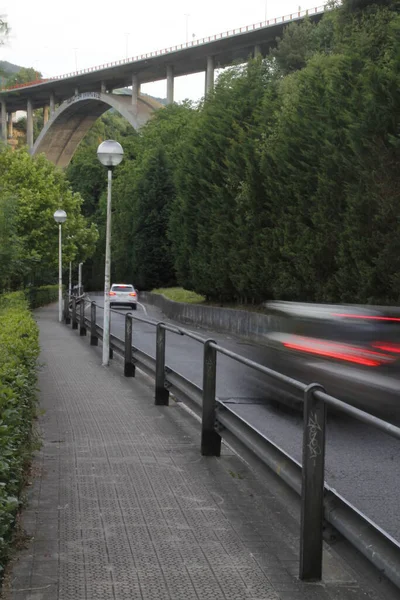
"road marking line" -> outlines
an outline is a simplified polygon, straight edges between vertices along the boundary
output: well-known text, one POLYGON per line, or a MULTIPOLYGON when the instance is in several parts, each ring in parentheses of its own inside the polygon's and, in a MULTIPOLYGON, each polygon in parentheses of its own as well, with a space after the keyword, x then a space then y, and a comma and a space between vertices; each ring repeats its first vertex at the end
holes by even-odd
POLYGON ((147 317, 147 311, 144 305, 138 302, 136 303, 140 306, 141 306, 144 311, 147 317))

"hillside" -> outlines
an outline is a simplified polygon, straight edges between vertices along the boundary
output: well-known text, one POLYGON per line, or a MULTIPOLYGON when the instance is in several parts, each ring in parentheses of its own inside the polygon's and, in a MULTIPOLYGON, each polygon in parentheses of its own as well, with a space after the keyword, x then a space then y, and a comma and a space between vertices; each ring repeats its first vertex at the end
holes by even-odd
POLYGON ((14 74, 18 72, 22 67, 19 66, 11 63, 7 61, 0 61, 0 71, 8 75, 14 74))
MULTIPOLYGON (((131 95, 131 92, 132 93, 130 88, 121 88, 113 90, 113 94, 126 95, 131 95)), ((152 96, 148 94, 141 93, 142 96, 147 96, 155 100, 161 104, 166 106, 167 104, 167 99, 165 98, 161 98, 152 96)))

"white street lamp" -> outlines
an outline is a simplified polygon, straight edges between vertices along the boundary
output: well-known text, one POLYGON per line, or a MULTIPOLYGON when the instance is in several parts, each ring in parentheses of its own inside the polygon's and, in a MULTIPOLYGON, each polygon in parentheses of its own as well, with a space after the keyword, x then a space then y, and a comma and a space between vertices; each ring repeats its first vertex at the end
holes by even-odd
POLYGON ((107 206, 106 229, 106 243, 105 266, 104 299, 104 313, 103 336, 103 341, 102 362, 103 366, 108 366, 109 362, 110 328, 110 299, 109 295, 110 287, 111 255, 111 200, 112 178, 112 169, 122 161, 123 157, 123 148, 119 143, 113 140, 106 140, 100 144, 97 150, 97 155, 99 160, 108 170, 108 183, 107 206))
POLYGON ((56 222, 59 226, 59 322, 62 322, 62 224, 67 220, 67 215, 64 210, 58 209, 54 214, 54 218, 56 222))
POLYGON ((69 285, 68 290, 69 302, 71 301, 72 287, 72 261, 70 261, 69 264, 69 285))
MULTIPOLYGON (((69 302, 71 301, 72 287, 72 261, 69 261, 69 277, 68 294, 68 298, 69 302)), ((69 235, 68 237, 67 235, 67 239, 72 241, 73 240, 73 236, 69 235)))

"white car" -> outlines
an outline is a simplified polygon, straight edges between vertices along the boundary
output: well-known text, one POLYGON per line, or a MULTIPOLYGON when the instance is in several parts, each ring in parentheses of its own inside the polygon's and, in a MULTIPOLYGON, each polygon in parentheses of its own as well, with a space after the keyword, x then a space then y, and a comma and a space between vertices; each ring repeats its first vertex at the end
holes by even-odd
POLYGON ((110 308, 114 305, 129 305, 133 310, 137 310, 137 305, 138 295, 133 285, 125 284, 112 284, 109 294, 110 298, 110 308))

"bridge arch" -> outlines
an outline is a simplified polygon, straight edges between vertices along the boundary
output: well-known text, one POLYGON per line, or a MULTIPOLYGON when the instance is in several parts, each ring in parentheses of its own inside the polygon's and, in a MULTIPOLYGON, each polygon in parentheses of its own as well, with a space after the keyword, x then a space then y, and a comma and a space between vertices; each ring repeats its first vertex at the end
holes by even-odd
POLYGON ((102 92, 86 92, 74 96, 64 101, 53 114, 40 133, 31 151, 32 156, 43 152, 48 159, 56 165, 63 168, 68 165, 79 144, 97 119, 106 111, 113 108, 121 114, 134 128, 138 129, 148 121, 155 110, 160 109, 162 105, 150 97, 139 95, 136 109, 132 104, 132 97, 102 92))

